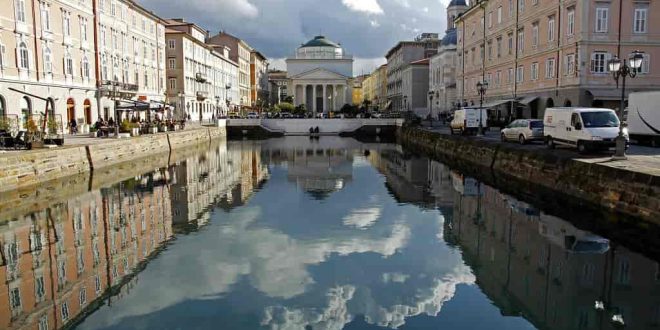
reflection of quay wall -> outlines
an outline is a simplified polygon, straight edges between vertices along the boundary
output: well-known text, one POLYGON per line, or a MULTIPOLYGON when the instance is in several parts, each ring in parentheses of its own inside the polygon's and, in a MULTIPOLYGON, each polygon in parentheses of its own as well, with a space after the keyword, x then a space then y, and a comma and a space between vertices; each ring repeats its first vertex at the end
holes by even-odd
POLYGON ((182 148, 201 143, 205 143, 225 135, 224 128, 201 128, 163 134, 155 134, 138 137, 127 140, 105 140, 101 143, 80 147, 38 150, 8 153, 0 156, 0 185, 0 191, 5 191, 32 186, 56 179, 79 174, 130 161, 182 148))
POLYGON ((5 329, 29 328, 34 329, 57 329, 76 319, 111 294, 110 288, 117 285, 164 242, 171 237, 171 212, 168 187, 159 186, 150 191, 140 191, 117 187, 84 193, 68 201, 51 205, 37 212, 27 213, 14 221, 0 226, 0 248, 2 252, 0 263, 0 281, 6 284, 0 288, 0 328, 5 329))
POLYGON ((523 188, 510 188, 546 194, 551 200, 578 200, 587 202, 595 208, 611 210, 660 224, 660 177, 575 160, 563 153, 540 150, 529 150, 490 141, 474 140, 444 135, 413 128, 403 128, 399 133, 404 144, 419 148, 433 156, 451 164, 477 166, 484 176, 494 175, 496 180, 505 180, 511 187, 514 180, 523 188), (482 171, 486 167, 493 171, 482 171))
POLYGON ((660 294, 660 279, 656 262, 613 244, 610 250, 604 254, 573 253, 560 244, 564 237, 557 240, 550 239, 552 228, 549 228, 549 221, 563 221, 541 213, 528 212, 511 206, 513 199, 487 186, 482 185, 483 196, 466 196, 456 194, 451 235, 462 249, 464 257, 477 276, 477 282, 484 291, 506 315, 523 315, 541 329, 614 329, 607 313, 597 312, 594 308, 595 300, 605 300, 608 305, 622 312, 628 329, 645 329, 659 322, 660 294))

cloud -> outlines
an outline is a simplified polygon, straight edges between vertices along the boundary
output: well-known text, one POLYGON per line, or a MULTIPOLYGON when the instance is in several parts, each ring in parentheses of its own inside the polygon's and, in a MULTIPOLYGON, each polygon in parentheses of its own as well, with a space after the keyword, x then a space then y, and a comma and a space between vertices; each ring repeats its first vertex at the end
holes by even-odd
POLYGON ((371 208, 358 209, 354 210, 348 215, 343 218, 343 224, 347 226, 351 226, 360 229, 365 229, 371 226, 378 220, 381 215, 381 209, 375 207, 371 208))
POLYGON ((383 10, 377 1, 378 0, 342 0, 342 2, 345 6, 354 11, 367 13, 368 14, 384 14, 383 10))

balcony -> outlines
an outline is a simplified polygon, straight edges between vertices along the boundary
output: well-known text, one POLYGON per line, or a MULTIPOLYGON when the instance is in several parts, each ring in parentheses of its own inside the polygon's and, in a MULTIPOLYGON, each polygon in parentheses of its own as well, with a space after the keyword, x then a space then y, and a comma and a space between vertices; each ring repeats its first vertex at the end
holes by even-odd
POLYGON ((199 72, 197 73, 195 78, 197 82, 203 83, 207 82, 207 77, 205 73, 199 72))
POLYGON ((198 91, 197 90, 196 95, 198 101, 203 101, 208 98, 208 92, 206 91, 198 91))

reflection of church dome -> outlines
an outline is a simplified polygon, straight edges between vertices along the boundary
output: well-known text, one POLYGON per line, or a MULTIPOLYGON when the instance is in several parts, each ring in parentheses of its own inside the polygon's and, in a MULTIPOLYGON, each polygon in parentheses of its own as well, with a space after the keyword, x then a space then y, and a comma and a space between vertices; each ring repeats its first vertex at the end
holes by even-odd
POLYGON ((457 33, 455 28, 452 28, 447 30, 445 35, 441 41, 441 46, 456 45, 457 43, 457 33))
POLYGON ((340 178, 299 178, 297 183, 304 190, 311 195, 314 199, 321 200, 326 198, 335 192, 341 190, 344 186, 344 180, 340 178))

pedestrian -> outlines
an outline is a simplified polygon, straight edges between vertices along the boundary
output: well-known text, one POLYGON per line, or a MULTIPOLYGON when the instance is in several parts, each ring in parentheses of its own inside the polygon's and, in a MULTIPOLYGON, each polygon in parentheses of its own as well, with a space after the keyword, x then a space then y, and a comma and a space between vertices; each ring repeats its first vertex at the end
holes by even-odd
POLYGON ((71 134, 77 134, 77 123, 75 119, 76 118, 72 119, 71 118, 70 124, 70 128, 71 134))

